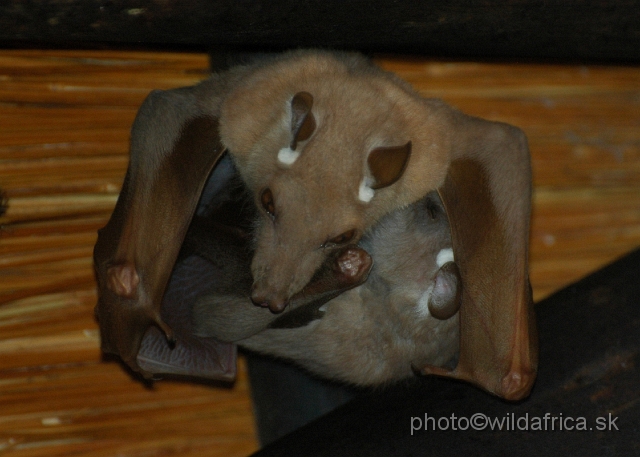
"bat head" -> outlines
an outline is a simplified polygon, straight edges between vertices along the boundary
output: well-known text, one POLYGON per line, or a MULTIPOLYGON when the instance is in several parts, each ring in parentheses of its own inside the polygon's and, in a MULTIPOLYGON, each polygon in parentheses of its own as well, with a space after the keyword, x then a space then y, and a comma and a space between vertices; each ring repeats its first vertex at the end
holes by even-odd
MULTIPOLYGON (((252 300, 277 312, 282 311, 291 297, 302 290, 326 258, 336 250, 357 242, 371 225, 395 206, 390 189, 403 179, 411 158, 412 148, 408 107, 417 110, 416 101, 407 95, 403 87, 389 82, 386 77, 350 72, 342 66, 316 56, 304 59, 305 65, 289 61, 286 71, 289 76, 283 79, 269 73, 268 69, 242 83, 225 101, 221 110, 220 125, 221 139, 234 159, 241 175, 253 193, 260 214, 255 233, 255 252, 251 267, 254 280, 252 300), (408 103, 398 104, 399 97, 408 103)), ((361 65, 360 60, 349 64, 361 65)))
MULTIPOLYGON (((282 311, 291 297, 303 289, 328 256, 340 249, 358 242, 370 223, 370 204, 376 193, 395 183, 402 177, 411 155, 411 142, 403 135, 376 134, 383 126, 378 113, 361 112, 359 107, 371 104, 363 101, 336 112, 321 102, 314 107, 315 98, 310 92, 300 91, 282 103, 284 119, 277 119, 274 129, 280 129, 277 142, 252 146, 268 152, 260 156, 259 175, 249 176, 260 215, 256 229, 255 252, 252 263, 254 281, 252 300, 277 312, 282 311), (351 120, 357 118, 363 132, 354 138, 353 132, 340 128, 351 120)), ((382 111, 392 110, 392 106, 385 106, 382 111)))

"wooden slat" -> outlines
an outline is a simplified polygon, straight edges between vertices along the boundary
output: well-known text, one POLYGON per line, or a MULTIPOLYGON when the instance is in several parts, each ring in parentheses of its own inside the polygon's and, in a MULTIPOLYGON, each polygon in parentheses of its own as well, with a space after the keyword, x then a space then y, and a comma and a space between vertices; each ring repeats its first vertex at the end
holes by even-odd
POLYGON ((640 39, 637 32, 640 15, 638 0, 606 0, 573 2, 525 0, 485 0, 478 2, 455 0, 431 0, 427 2, 395 2, 368 0, 308 0, 301 4, 297 2, 273 2, 247 3, 230 0, 187 2, 158 2, 146 0, 94 4, 83 0, 66 0, 62 2, 34 2, 18 6, 11 2, 0 3, 0 40, 31 45, 42 43, 46 46, 89 46, 95 43, 106 43, 124 46, 139 45, 192 46, 211 48, 228 47, 241 50, 282 49, 293 47, 351 47, 361 49, 397 52, 416 52, 446 58, 469 59, 503 58, 516 59, 558 59, 640 62, 640 39))
POLYGON ((157 383, 151 389, 132 377, 115 361, 103 361, 99 348, 99 333, 93 314, 96 298, 91 256, 98 229, 105 224, 116 201, 128 161, 128 142, 130 127, 140 103, 152 89, 191 85, 206 76, 208 63, 206 55, 193 54, 50 51, 3 51, 0 55, 0 183, 10 204, 0 224, 0 453, 18 456, 81 455, 102 456, 125 455, 244 456, 257 448, 244 365, 233 388, 213 385, 170 382, 157 383))
MULTIPOLYGON (((233 387, 164 381, 147 388, 114 361, 100 356, 98 328, 92 313, 96 298, 91 253, 97 230, 106 223, 126 171, 129 130, 139 105, 151 89, 191 85, 206 75, 207 56, 198 54, 91 51, 1 51, 0 56, 0 186, 8 198, 8 211, 0 219, 0 453, 18 456, 80 455, 101 456, 126 455, 243 456, 257 449, 244 363, 240 365, 240 377, 233 387)), ((468 113, 521 126, 529 136, 534 174, 534 207, 531 231, 531 280, 537 300, 640 245, 640 68, 624 67, 443 62, 385 57, 378 62, 413 83, 425 96, 441 97, 468 113)))

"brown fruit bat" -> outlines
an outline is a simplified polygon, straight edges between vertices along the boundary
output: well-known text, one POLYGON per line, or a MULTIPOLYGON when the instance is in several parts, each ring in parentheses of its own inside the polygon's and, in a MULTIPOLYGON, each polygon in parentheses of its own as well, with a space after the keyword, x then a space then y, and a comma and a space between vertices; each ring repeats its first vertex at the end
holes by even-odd
POLYGON ((402 80, 377 68, 360 55, 300 50, 221 73, 196 86, 151 94, 141 108, 132 129, 131 160, 120 198, 109 224, 100 232, 94 255, 100 296, 96 311, 101 327, 103 350, 119 354, 128 365, 146 375, 163 372, 231 379, 234 372, 235 342, 256 350, 290 357, 318 373, 365 385, 405 377, 411 370, 466 380, 508 400, 526 397, 536 376, 537 346, 527 269, 531 174, 526 138, 518 128, 465 115, 441 101, 422 98, 402 80), (245 208, 245 216, 229 216, 228 207, 245 208), (445 364, 454 357, 458 362, 452 370, 445 364), (243 183, 237 183, 232 168, 236 167, 243 183), (218 162, 226 149, 231 159, 218 162))

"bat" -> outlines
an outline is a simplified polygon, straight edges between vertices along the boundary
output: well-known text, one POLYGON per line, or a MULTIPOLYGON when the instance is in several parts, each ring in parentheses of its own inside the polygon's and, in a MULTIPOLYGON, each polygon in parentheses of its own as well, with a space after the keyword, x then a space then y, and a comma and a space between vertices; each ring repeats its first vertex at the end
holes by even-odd
POLYGON ((439 100, 425 99, 399 78, 376 67, 361 55, 314 51, 296 51, 219 73, 196 86, 151 94, 142 106, 132 128, 131 161, 121 194, 109 224, 100 231, 94 254, 99 291, 96 313, 100 323, 103 350, 117 354, 131 367, 149 377, 153 373, 173 373, 229 379, 234 375, 235 343, 260 351, 285 355, 322 374, 361 384, 390 381, 413 371, 466 380, 511 401, 528 395, 537 370, 537 342, 527 268, 531 183, 530 159, 525 135, 516 127, 468 116, 439 100), (363 362, 354 337, 357 315, 369 325, 362 334, 379 349, 392 340, 400 349, 395 352, 380 351, 367 368, 350 369, 363 362), (229 221, 223 206, 248 209, 245 222, 229 221), (225 200, 226 188, 239 175, 243 196, 225 200), (214 258, 239 274, 225 275, 221 266, 209 268, 214 258), (377 330, 394 332, 387 341, 373 340, 377 330), (202 216, 214 230, 197 230, 202 216), (221 242, 221 233, 236 240, 231 244, 221 242), (313 335, 329 339, 322 347, 313 335))

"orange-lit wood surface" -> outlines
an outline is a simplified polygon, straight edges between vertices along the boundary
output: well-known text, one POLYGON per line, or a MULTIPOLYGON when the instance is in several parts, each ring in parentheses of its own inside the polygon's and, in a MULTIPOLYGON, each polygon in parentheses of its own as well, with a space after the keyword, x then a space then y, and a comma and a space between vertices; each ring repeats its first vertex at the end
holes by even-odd
MULTIPOLYGON (((257 448, 245 369, 241 363, 239 380, 231 387, 163 381, 147 387, 130 377, 117 362, 102 360, 92 310, 95 300, 91 255, 97 229, 105 223, 116 200, 126 167, 129 129, 139 105, 151 89, 185 86, 206 77, 208 62, 203 54, 65 51, 0 51, 0 184, 8 204, 0 235, 0 454, 15 456, 85 455, 90 456, 244 456, 257 448)), ((468 113, 518 125, 528 134, 533 159, 535 192, 531 242, 531 279, 537 300, 640 245, 640 68, 516 64, 451 63, 383 58, 378 62, 411 82, 425 95, 443 98, 468 113)))

